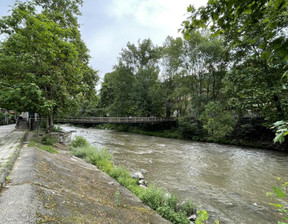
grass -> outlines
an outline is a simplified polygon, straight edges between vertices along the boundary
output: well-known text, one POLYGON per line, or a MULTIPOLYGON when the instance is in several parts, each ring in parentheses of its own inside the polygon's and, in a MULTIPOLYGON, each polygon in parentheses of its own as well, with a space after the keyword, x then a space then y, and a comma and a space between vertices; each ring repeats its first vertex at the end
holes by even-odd
POLYGON ((56 150, 53 146, 47 145, 41 145, 37 147, 40 149, 46 151, 53 154, 58 154, 57 148, 56 150))
POLYGON ((31 141, 28 143, 28 147, 34 147, 38 144, 34 141, 31 141))
MULTIPOLYGON (((87 141, 79 140, 81 138, 76 138, 75 142, 71 144, 70 150, 72 154, 96 166, 103 171, 113 178, 117 180, 120 184, 124 186, 140 198, 145 204, 149 206, 156 211, 165 218, 169 220, 173 223, 189 224, 190 222, 187 217, 191 215, 196 213, 196 205, 188 201, 181 204, 176 197, 176 196, 166 192, 163 189, 151 186, 144 188, 138 186, 138 180, 132 178, 129 172, 123 167, 119 166, 115 166, 112 161, 112 155, 105 149, 98 150, 97 148, 90 145, 87 141), (79 147, 71 147, 76 144, 79 147)), ((115 195, 115 203, 120 205, 120 196, 117 192, 115 195)))

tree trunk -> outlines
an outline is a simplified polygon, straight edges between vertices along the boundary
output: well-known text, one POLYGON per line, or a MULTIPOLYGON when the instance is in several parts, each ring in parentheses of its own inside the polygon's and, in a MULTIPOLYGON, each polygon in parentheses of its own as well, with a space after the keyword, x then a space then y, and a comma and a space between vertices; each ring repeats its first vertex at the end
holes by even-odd
POLYGON ((47 115, 46 120, 46 127, 45 132, 48 133, 49 133, 50 129, 49 115, 48 117, 47 115))
POLYGON ((52 111, 49 117, 50 126, 50 130, 51 132, 54 126, 54 122, 53 113, 52 111))

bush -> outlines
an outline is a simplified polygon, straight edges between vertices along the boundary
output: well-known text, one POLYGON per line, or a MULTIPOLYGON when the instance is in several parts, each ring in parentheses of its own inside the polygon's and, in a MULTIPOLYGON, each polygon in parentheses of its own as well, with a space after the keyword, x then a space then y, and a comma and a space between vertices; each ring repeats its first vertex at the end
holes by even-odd
POLYGON ((28 147, 35 147, 37 143, 34 141, 30 141, 28 145, 28 147))
POLYGON ((109 174, 111 177, 118 180, 120 178, 130 178, 130 174, 124 167, 118 166, 116 166, 112 168, 109 174))
POLYGON ((183 137, 187 139, 193 139, 193 141, 196 137, 196 140, 200 140, 201 136, 206 135, 206 134, 201 126, 199 121, 196 118, 192 117, 183 117, 178 119, 178 128, 179 134, 183 137))
POLYGON ((163 206, 165 207, 159 207, 157 210, 158 213, 165 218, 169 220, 173 223, 178 224, 190 224, 190 222, 187 217, 185 213, 181 212, 176 212, 168 206, 163 206))
POLYGON ((150 207, 155 210, 157 210, 157 208, 165 206, 165 194, 166 194, 163 190, 159 188, 151 187, 150 186, 142 192, 139 196, 142 201, 150 207))
POLYGON ((51 146, 57 142, 57 139, 54 137, 50 135, 47 135, 43 137, 41 141, 42 144, 45 145, 50 145, 51 146))
POLYGON ((205 107, 205 111, 201 114, 200 119, 200 120, 203 124, 203 128, 209 132, 207 133, 211 136, 211 140, 218 140, 230 134, 233 130, 235 125, 236 125, 236 121, 231 111, 227 111, 221 103, 217 102, 209 102, 205 107))
POLYGON ((72 141, 71 145, 73 148, 84 147, 88 147, 90 144, 89 143, 84 137, 80 136, 76 136, 75 138, 76 139, 72 141))
POLYGON ((179 210, 185 213, 186 213, 187 216, 190 216, 196 213, 196 205, 190 201, 189 200, 184 202, 183 202, 180 207, 179 210))
POLYGON ((53 146, 47 145, 42 145, 38 147, 40 148, 39 149, 49 152, 54 154, 58 154, 58 152, 53 146))
MULTIPOLYGON (((70 148, 72 154, 80 158, 82 158, 87 162, 97 166, 97 167, 105 172, 109 172, 112 168, 113 167, 112 158, 112 154, 111 154, 105 149, 98 150, 97 148, 90 145, 84 147, 70 148)), ((85 139, 84 140, 88 143, 85 139)))

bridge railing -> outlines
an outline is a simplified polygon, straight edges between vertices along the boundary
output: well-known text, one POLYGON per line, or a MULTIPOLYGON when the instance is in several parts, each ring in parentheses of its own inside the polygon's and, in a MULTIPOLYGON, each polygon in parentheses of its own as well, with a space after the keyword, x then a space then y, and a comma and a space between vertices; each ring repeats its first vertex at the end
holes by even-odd
POLYGON ((154 117, 83 117, 79 118, 54 118, 55 122, 62 123, 152 123, 171 122, 176 121, 176 118, 172 118, 154 117))

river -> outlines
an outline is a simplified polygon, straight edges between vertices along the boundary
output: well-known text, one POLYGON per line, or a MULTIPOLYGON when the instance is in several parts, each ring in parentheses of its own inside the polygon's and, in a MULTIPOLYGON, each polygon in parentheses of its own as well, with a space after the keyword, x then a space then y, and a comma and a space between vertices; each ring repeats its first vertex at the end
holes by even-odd
POLYGON ((106 147, 113 155, 114 161, 117 165, 121 165, 132 171, 141 171, 144 175, 146 180, 156 186, 159 186, 175 194, 182 200, 190 199, 207 210, 214 217, 220 220, 221 224, 225 223, 240 224, 264 224, 276 223, 279 218, 277 211, 268 204, 272 200, 265 196, 267 191, 273 191, 271 187, 277 185, 276 177, 282 177, 288 179, 288 154, 283 152, 279 152, 256 149, 242 148, 235 146, 230 146, 208 143, 203 143, 155 137, 105 130, 79 128, 66 126, 62 126, 63 129, 68 131, 73 130, 77 131, 72 135, 77 135, 85 137, 88 141, 99 148, 106 147))

